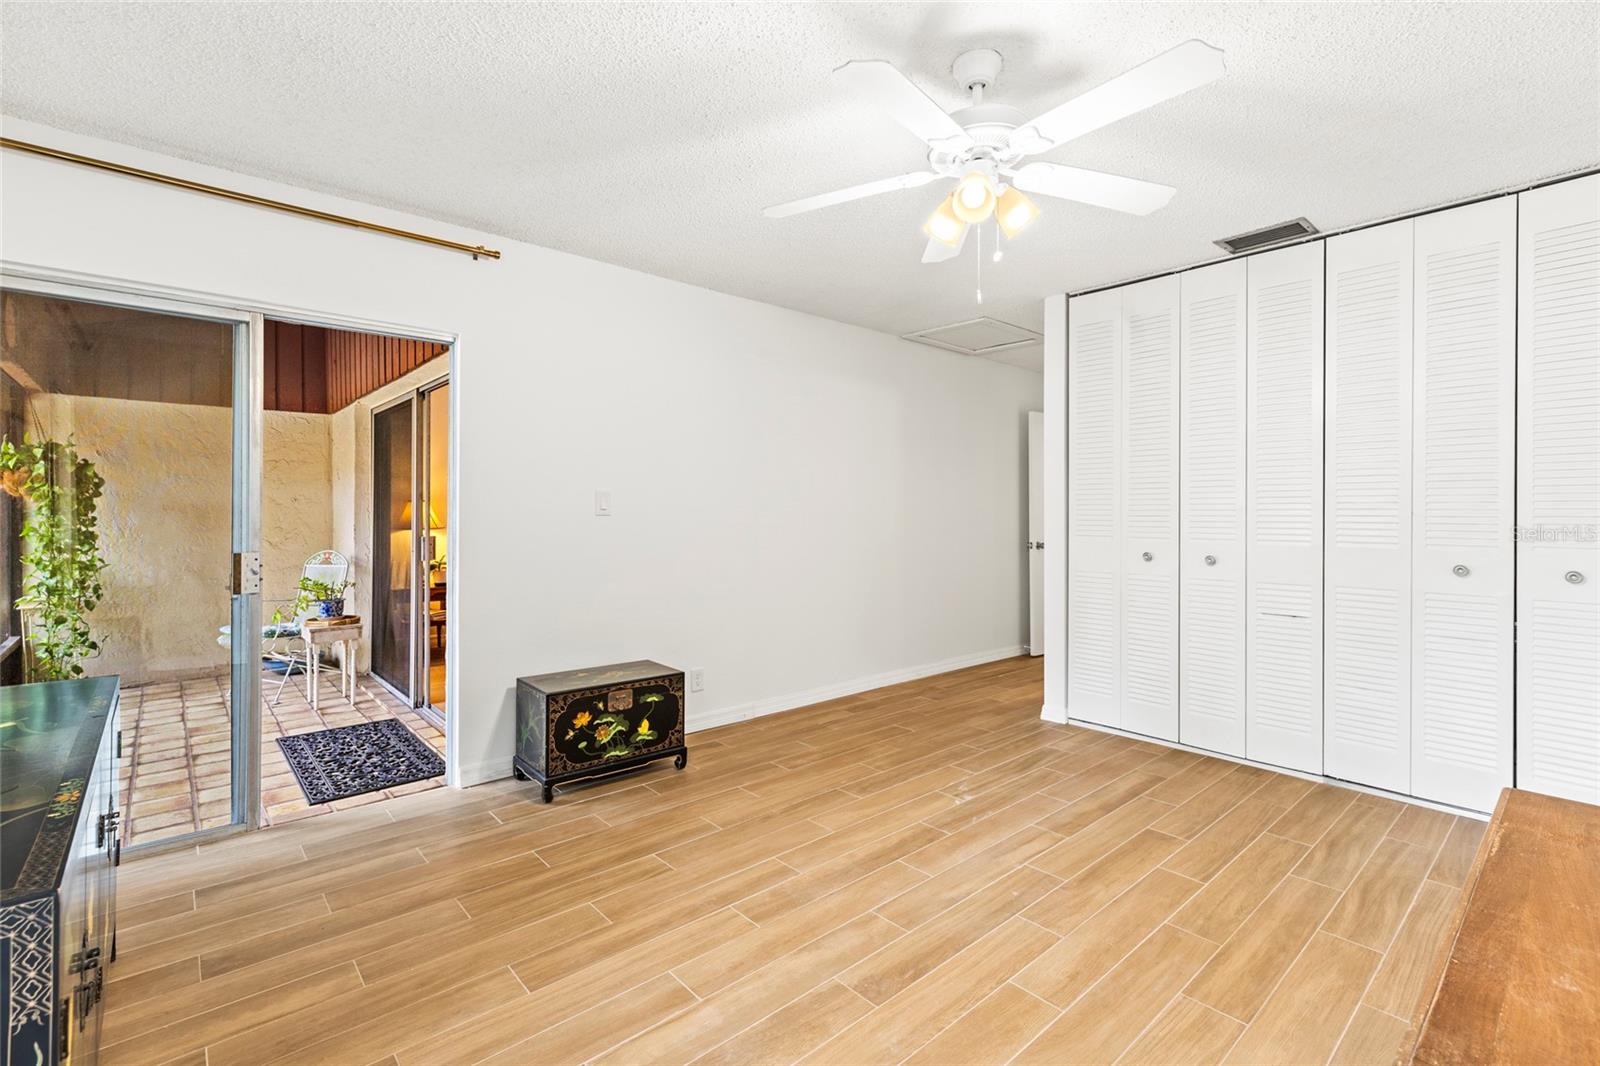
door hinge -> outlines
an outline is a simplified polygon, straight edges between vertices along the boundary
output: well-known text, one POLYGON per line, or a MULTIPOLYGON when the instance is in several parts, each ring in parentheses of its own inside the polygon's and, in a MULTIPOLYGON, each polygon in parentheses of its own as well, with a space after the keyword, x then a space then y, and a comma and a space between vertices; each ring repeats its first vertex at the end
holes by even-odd
POLYGON ((261 557, 259 551, 240 552, 233 555, 232 591, 233 595, 258 594, 261 589, 261 557))

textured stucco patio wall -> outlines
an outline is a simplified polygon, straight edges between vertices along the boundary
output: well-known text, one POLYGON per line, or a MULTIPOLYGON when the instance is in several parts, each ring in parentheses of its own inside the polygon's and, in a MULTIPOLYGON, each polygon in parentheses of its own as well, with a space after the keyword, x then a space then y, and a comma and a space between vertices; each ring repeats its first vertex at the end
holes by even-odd
MULTIPOLYGON (((127 685, 214 672, 227 666, 227 652, 217 644, 218 627, 228 622, 231 572, 231 411, 221 407, 41 394, 31 397, 32 432, 76 440, 81 455, 92 460, 106 483, 99 512, 102 552, 109 565, 103 575, 104 595, 90 622, 103 652, 86 666, 92 674, 120 674, 127 685)), ((292 599, 304 558, 332 544, 329 502, 331 462, 329 417, 268 411, 264 417, 263 538, 264 596, 268 600, 292 599)))

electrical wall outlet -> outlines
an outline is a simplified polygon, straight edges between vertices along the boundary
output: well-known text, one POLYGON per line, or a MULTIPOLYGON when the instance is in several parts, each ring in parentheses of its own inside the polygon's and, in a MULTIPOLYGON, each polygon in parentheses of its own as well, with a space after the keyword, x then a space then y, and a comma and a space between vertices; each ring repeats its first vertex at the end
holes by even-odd
POLYGON ((704 672, 703 668, 694 668, 689 673, 689 686, 691 692, 699 692, 703 690, 704 686, 704 672))

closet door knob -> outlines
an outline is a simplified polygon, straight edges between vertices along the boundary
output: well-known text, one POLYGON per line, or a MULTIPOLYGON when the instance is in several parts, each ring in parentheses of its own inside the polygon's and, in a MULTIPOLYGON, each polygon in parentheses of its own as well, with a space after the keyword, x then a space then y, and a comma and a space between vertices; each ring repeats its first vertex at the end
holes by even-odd
POLYGON ((1147 551, 1142 554, 1142 559, 1147 562, 1153 561, 1153 554, 1147 551))
POLYGON ((1585 575, 1576 570, 1572 570, 1565 573, 1564 577, 1567 582, 1574 585, 1580 584, 1585 581, 1585 575))
POLYGON ((1465 564, 1457 564, 1452 569, 1453 574, 1458 577, 1463 578, 1469 576, 1470 570, 1465 564))
POLYGON ((1206 555, 1204 558, 1204 562, 1207 567, 1215 566, 1217 561, 1216 557, 1213 555, 1206 555))

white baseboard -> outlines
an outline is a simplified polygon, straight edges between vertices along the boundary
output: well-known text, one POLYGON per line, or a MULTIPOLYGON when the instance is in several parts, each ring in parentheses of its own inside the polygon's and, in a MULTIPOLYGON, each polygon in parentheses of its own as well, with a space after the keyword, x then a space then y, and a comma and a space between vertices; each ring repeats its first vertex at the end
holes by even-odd
POLYGON ((497 759, 459 767, 455 787, 465 788, 511 777, 512 773, 511 759, 509 755, 502 760, 497 759))
MULTIPOLYGON (((1008 646, 1000 648, 854 679, 797 693, 706 711, 688 710, 686 732, 692 733, 892 685, 1025 654, 1024 646, 1008 646)), ((458 767, 457 787, 468 787, 510 777, 512 773, 510 755, 501 760, 491 760, 458 767)))
POLYGON ((1041 707, 1040 719, 1053 724, 1063 725, 1067 723, 1068 719, 1065 707, 1059 707, 1046 704, 1041 707))
POLYGON ((869 676, 787 695, 706 711, 688 710, 687 732, 696 732, 834 699, 955 670, 1010 658, 1025 654, 1025 648, 1020 645, 1001 648, 869 676))
POLYGON ((1307 772, 1197 747, 1079 719, 1071 719, 1069 724, 1079 728, 1115 735, 1271 771, 1278 774, 1326 784, 1352 791, 1394 800, 1429 809, 1479 820, 1488 820, 1491 813, 1451 805, 1381 789, 1345 780, 1307 772))

